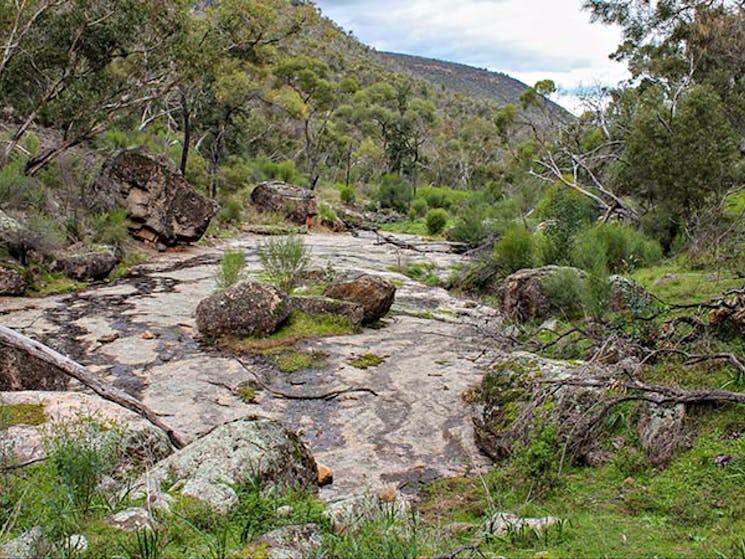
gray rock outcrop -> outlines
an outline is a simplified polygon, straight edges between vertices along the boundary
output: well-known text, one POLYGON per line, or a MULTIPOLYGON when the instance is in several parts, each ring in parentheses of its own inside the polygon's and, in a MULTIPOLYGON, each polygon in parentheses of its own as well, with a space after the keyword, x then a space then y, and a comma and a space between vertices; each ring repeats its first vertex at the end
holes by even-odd
POLYGON ((279 213, 294 223, 304 224, 318 214, 318 204, 316 196, 312 191, 280 181, 269 181, 257 185, 252 192, 251 197, 252 204, 262 211, 279 213))
POLYGON ((512 320, 524 322, 534 319, 548 318, 552 314, 552 310, 548 292, 544 283, 549 277, 554 277, 563 270, 571 271, 581 278, 587 276, 584 272, 576 268, 552 266, 520 270, 508 276, 498 288, 496 293, 502 312, 512 320))
POLYGON ((392 283, 380 277, 371 275, 362 275, 351 280, 335 282, 328 286, 324 292, 325 297, 347 301, 361 305, 364 309, 363 321, 367 323, 376 321, 383 317, 390 310, 395 298, 396 288, 392 283))
POLYGON ((127 210, 130 222, 130 232, 136 238, 158 245, 172 246, 177 244, 194 242, 201 238, 218 209, 218 204, 200 194, 164 159, 155 156, 142 149, 118 151, 105 165, 94 187, 94 203, 106 210, 119 206, 127 210))
POLYGON ((141 494, 147 483, 151 493, 158 493, 162 488, 167 491, 176 490, 183 495, 198 499, 217 511, 229 511, 239 501, 234 487, 248 484, 262 487, 270 485, 282 488, 300 487, 309 489, 316 488, 316 463, 310 452, 297 435, 273 420, 255 416, 234 421, 217 427, 207 434, 159 463, 137 483, 141 494))
POLYGON ((196 310, 196 320, 198 329, 204 336, 213 337, 230 334, 241 336, 251 336, 273 333, 289 315, 291 308, 287 295, 276 287, 265 285, 255 282, 245 281, 227 289, 220 291, 201 301, 196 310))

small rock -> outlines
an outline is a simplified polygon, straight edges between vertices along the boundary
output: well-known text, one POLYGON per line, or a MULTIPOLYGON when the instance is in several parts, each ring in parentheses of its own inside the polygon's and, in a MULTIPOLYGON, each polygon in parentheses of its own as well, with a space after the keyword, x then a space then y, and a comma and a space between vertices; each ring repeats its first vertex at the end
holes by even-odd
POLYGON ((267 533, 259 538, 256 543, 268 546, 265 553, 266 559, 303 559, 316 556, 316 552, 320 549, 323 541, 319 526, 311 524, 285 526, 267 533))
POLYGON ((151 527, 153 521, 146 509, 139 507, 134 507, 119 512, 113 515, 108 518, 108 524, 117 529, 127 532, 134 532, 146 528, 151 527))
POLYGON ((294 512, 294 508, 289 505, 284 505, 276 508, 276 514, 278 518, 287 518, 291 516, 294 512))
POLYGON ((539 518, 522 518, 507 512, 498 512, 485 522, 483 527, 484 531, 496 536, 503 536, 507 534, 511 531, 527 528, 539 534, 545 533, 551 527, 559 523, 559 519, 551 516, 539 518))
POLYGON ((318 486, 323 487, 332 484, 334 480, 333 473, 331 469, 326 466, 321 464, 317 464, 318 474, 318 486))
POLYGON ((397 490, 393 487, 388 487, 380 493, 378 496, 381 502, 386 503, 394 503, 397 499, 397 490))
POLYGON ((624 479, 623 484, 626 486, 632 486, 636 484, 636 483, 635 479, 631 477, 626 477, 628 478, 624 479))
POLYGON ((112 334, 101 336, 97 341, 102 344, 108 344, 113 342, 120 338, 120 334, 118 333, 112 333, 112 334))
POLYGON ((251 193, 251 203, 262 211, 268 211, 280 213, 293 222, 302 225, 307 224, 309 219, 318 214, 318 207, 316 195, 310 190, 279 181, 269 181, 257 185, 251 193))
POLYGON ((88 540, 84 535, 76 534, 66 538, 56 545, 59 553, 65 557, 78 556, 83 555, 88 549, 88 540))
POLYGON ((717 456, 714 460, 714 465, 720 468, 724 468, 728 466, 730 462, 736 460, 736 457, 731 455, 722 454, 717 456))
POLYGON ((142 338, 146 340, 151 340, 157 338, 157 335, 151 331, 147 330, 142 334, 142 338))

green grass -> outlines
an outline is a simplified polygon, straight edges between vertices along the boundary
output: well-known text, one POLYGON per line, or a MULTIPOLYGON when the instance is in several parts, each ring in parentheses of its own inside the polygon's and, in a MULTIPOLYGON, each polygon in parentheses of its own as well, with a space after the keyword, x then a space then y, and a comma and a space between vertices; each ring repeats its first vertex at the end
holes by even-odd
POLYGON ((349 358, 348 363, 354 367, 360 369, 366 369, 376 367, 385 362, 385 358, 371 353, 367 353, 350 359, 349 358))
MULTIPOLYGON (((443 240, 444 238, 442 233, 435 235, 431 235, 428 230, 424 219, 419 219, 415 220, 409 220, 381 225, 380 230, 386 232, 416 235, 429 240, 443 240)), ((453 225, 452 218, 445 227, 445 229, 453 225)))
POLYGON ((41 404, 12 404, 10 405, 0 405, 0 415, 3 419, 2 424, 6 426, 18 425, 22 424, 24 425, 37 426, 46 422, 48 418, 44 412, 44 406, 41 404))
POLYGON ((88 285, 87 283, 74 280, 60 273, 54 274, 42 273, 40 277, 34 282, 28 293, 30 297, 44 297, 71 293, 84 290, 88 285))
POLYGON ((290 374, 305 369, 321 368, 326 360, 327 354, 317 351, 309 351, 292 349, 274 356, 273 360, 276 367, 282 372, 290 374))
POLYGON ((430 287, 438 287, 440 284, 440 280, 435 271, 437 266, 430 262, 415 262, 396 266, 392 266, 388 269, 395 272, 401 273, 414 280, 425 284, 430 287))
POLYGON ((722 273, 712 270, 689 270, 673 264, 667 264, 649 268, 641 269, 632 274, 632 278, 654 295, 669 304, 684 304, 700 302, 720 295, 726 290, 739 287, 743 284, 742 278, 736 278, 728 273, 722 273))
POLYGON ((293 345, 302 341, 315 338, 354 334, 359 330, 348 318, 340 316, 324 314, 320 315, 313 315, 294 310, 278 331, 270 335, 261 337, 250 337, 241 339, 235 338, 226 338, 222 340, 223 346, 234 351, 250 353, 255 353, 293 345))

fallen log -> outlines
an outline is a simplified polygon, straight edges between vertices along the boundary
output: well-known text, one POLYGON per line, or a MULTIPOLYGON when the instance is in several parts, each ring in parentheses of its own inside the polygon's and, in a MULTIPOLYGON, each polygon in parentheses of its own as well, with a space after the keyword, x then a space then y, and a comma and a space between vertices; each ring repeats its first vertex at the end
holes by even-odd
POLYGON ((85 367, 52 349, 9 328, 0 325, 0 343, 5 344, 52 365, 65 374, 79 381, 98 395, 136 413, 164 432, 174 447, 180 449, 186 445, 185 441, 171 428, 161 421, 156 413, 135 398, 118 389, 107 384, 90 373, 85 367))

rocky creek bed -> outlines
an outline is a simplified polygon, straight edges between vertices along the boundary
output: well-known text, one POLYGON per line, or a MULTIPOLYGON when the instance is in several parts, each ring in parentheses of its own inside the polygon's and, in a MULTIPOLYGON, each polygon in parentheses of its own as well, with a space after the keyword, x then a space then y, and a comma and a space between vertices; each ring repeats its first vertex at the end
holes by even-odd
POLYGON ((381 328, 366 328, 359 334, 306 341, 298 347, 327 354, 324 366, 288 374, 273 369, 260 359, 235 359, 199 339, 194 316, 197 304, 215 289, 214 271, 225 249, 245 251, 248 273, 260 272, 256 248, 261 238, 247 234, 216 248, 192 247, 162 254, 135 269, 131 276, 111 283, 95 284, 83 292, 43 299, 0 299, 0 323, 20 330, 66 354, 155 410, 163 420, 190 440, 229 420, 256 414, 273 417, 300 434, 317 460, 333 469, 335 482, 320 493, 324 499, 333 500, 364 491, 393 487, 405 493, 415 493, 423 481, 482 470, 488 464, 475 445, 470 410, 461 397, 465 389, 480 382, 490 355, 484 351, 501 321, 495 311, 412 280, 390 269, 412 262, 430 261, 443 276, 464 258, 447 252, 420 253, 376 242, 375 236, 312 234, 303 238, 312 252, 312 267, 342 272, 369 272, 396 282, 398 289, 394 305, 381 328), (259 377, 281 393, 309 397, 349 388, 365 388, 330 399, 290 399, 260 390, 254 404, 246 404, 230 388, 259 377), (349 361, 368 353, 384 358, 381 364, 361 370, 349 361))

